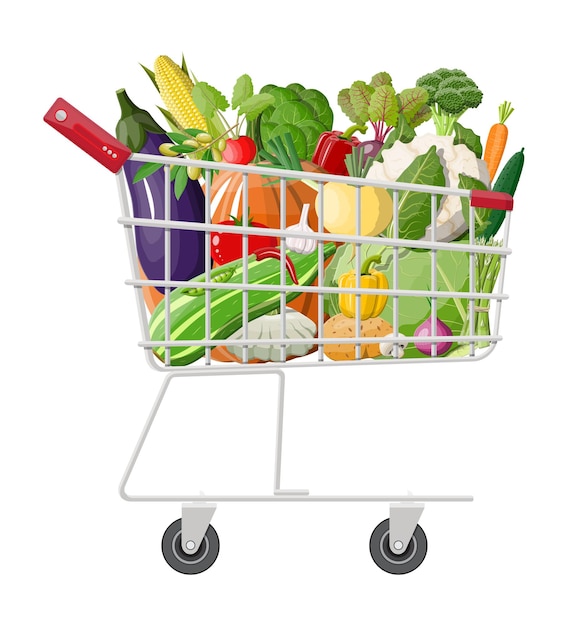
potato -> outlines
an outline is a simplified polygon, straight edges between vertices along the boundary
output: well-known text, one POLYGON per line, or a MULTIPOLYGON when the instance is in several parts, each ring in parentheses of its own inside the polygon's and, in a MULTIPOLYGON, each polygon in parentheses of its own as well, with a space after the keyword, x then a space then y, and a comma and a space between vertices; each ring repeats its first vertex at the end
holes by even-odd
MULTIPOLYGON (((324 325, 324 338, 347 338, 355 336, 355 327, 356 323, 355 319, 346 317, 342 314, 338 314, 328 319, 324 325)), ((361 321, 360 337, 383 337, 394 331, 392 325, 385 320, 379 317, 374 317, 361 321)), ((326 344, 324 347, 324 352, 326 356, 333 360, 354 360, 356 357, 356 344, 341 343, 339 344, 326 344)), ((375 358, 380 356, 380 343, 374 343, 372 344, 361 344, 360 349, 360 358, 375 358)))

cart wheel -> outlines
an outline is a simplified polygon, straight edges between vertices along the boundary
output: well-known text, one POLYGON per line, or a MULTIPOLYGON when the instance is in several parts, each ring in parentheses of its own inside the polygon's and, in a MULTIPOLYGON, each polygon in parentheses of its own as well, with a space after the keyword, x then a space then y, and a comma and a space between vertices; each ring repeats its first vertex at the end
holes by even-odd
POLYGON ((395 554, 390 548, 389 544, 390 524, 390 520, 386 519, 375 528, 370 539, 370 551, 372 558, 378 567, 390 574, 405 574, 414 570, 419 567, 425 558, 427 550, 427 541, 425 533, 419 525, 417 525, 408 547, 402 554, 395 554))
POLYGON ((212 566, 218 556, 219 550, 219 538, 213 526, 209 525, 204 538, 197 552, 192 555, 187 554, 182 548, 181 543, 182 527, 180 518, 171 524, 166 530, 163 536, 162 543, 162 552, 166 561, 173 569, 182 574, 198 574, 203 572, 212 566))

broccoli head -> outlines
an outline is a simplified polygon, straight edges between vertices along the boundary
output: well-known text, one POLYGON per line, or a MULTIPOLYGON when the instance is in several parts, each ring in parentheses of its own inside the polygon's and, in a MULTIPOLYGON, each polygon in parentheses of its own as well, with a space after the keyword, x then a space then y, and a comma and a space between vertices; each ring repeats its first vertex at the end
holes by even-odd
POLYGON ((446 68, 441 68, 434 72, 426 74, 416 81, 416 86, 424 88, 428 93, 428 103, 432 111, 432 117, 438 135, 449 135, 453 133, 455 123, 467 109, 478 107, 482 100, 483 94, 476 84, 464 71, 456 69, 450 70, 446 68))

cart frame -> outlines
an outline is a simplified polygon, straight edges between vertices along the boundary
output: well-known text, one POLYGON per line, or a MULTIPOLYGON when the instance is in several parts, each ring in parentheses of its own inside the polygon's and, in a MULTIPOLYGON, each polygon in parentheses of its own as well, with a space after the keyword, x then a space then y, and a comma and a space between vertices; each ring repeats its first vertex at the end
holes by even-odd
MULTIPOLYGON (((360 344, 385 343, 385 337, 369 338, 356 334, 347 341, 356 345, 356 358, 351 361, 330 361, 324 359, 324 345, 341 341, 323 337, 323 300, 325 295, 344 291, 355 294, 357 300, 355 321, 360 329, 360 299, 364 294, 381 292, 360 287, 360 245, 376 242, 376 238, 356 235, 332 236, 337 243, 352 243, 355 249, 357 275, 356 288, 346 290, 327 286, 320 280, 318 286, 288 287, 285 283, 286 208, 285 195, 287 179, 309 180, 321 192, 327 182, 343 182, 356 186, 356 233, 361 231, 361 188, 366 185, 389 188, 393 196, 393 233, 398 234, 397 211, 400 193, 411 189, 431 194, 431 235, 429 240, 410 241, 398 238, 380 238, 380 242, 394 249, 394 286, 384 291, 394 300, 394 358, 403 343, 396 306, 399 298, 409 295, 431 297, 431 316, 435 318, 438 298, 452 297, 469 300, 470 334, 459 337, 459 343, 469 344, 469 355, 450 358, 450 362, 481 360, 491 354, 502 337, 499 333, 501 305, 509 296, 503 292, 506 258, 511 252, 508 245, 512 199, 504 194, 389 182, 270 168, 269 175, 280 179, 281 228, 269 228, 261 232, 280 238, 282 251, 280 286, 264 288, 279 291, 285 327, 286 292, 291 289, 317 294, 319 315, 316 342, 318 350, 314 360, 286 360, 282 334, 280 340, 250 339, 247 335, 248 316, 246 307, 248 290, 262 288, 247 281, 247 269, 239 286, 243 297, 243 340, 223 339, 222 344, 243 346, 244 363, 219 363, 211 359, 211 349, 220 342, 210 338, 209 329, 199 343, 205 347, 204 364, 170 365, 170 348, 198 343, 193 341, 174 341, 169 338, 170 292, 177 287, 197 285, 209 294, 212 289, 229 288, 212 281, 208 264, 203 282, 171 280, 170 230, 187 229, 206 232, 205 256, 210 255, 210 232, 238 230, 243 236, 243 266, 247 268, 248 235, 258 232, 253 226, 223 226, 213 223, 210 192, 212 169, 243 173, 242 224, 248 224, 248 174, 267 172, 261 167, 191 160, 191 164, 202 169, 205 183, 205 222, 179 222, 170 219, 170 167, 179 164, 179 157, 134 154, 60 98, 45 116, 45 120, 116 174, 121 211, 118 222, 124 228, 132 275, 125 283, 134 288, 142 338, 139 343, 151 368, 166 374, 119 485, 120 497, 131 502, 181 502, 183 507, 180 525, 170 527, 164 536, 164 555, 172 567, 184 573, 199 573, 212 565, 218 552, 218 537, 210 525, 218 502, 384 502, 390 504, 390 518, 377 527, 371 539, 371 555, 379 566, 391 573, 406 573, 416 568, 425 557, 426 541, 418 522, 427 502, 472 502, 472 495, 313 495, 306 489, 286 489, 281 487, 285 382, 284 369, 329 366, 341 367, 416 362, 449 362, 435 352, 437 343, 448 338, 434 334, 424 340, 432 343, 431 358, 360 360, 360 344), (278 382, 273 489, 271 494, 218 494, 134 495, 127 492, 127 485, 172 380, 224 375, 276 376, 278 382), (473 285, 475 254, 487 250, 475 240, 474 213, 476 207, 498 208, 507 211, 502 231, 503 245, 490 252, 500 256, 500 273, 493 293, 438 291, 436 255, 439 250, 456 250, 469 254, 469 285, 473 285), (163 220, 137 218, 133 216, 124 172, 120 165, 128 160, 163 164, 165 197, 165 216, 163 220), (469 199, 469 243, 436 242, 436 217, 440 199, 449 194, 469 199), (164 280, 143 280, 140 275, 134 230, 138 226, 161 228, 165 231, 164 280), (420 248, 431 251, 431 289, 422 291, 398 289, 397 278, 399 250, 405 247, 420 248), (142 289, 146 285, 163 287, 166 313, 164 341, 152 340, 149 333, 149 320, 142 289), (282 343, 281 362, 247 363, 247 345, 282 343), (474 302, 482 297, 494 304, 491 334, 478 335, 474 327, 474 302), (152 352, 160 346, 165 348, 165 361, 159 363, 152 352), (479 352, 474 348, 480 338, 490 346, 479 352), (81 124, 68 124, 69 115, 80 116, 81 124), (104 145, 102 157, 95 146, 97 136, 104 145)), ((320 211, 318 232, 294 236, 315 238, 319 251, 318 277, 323 278, 323 242, 330 237, 323 231, 323 205, 320 211)), ((286 345, 294 342, 285 338, 286 345)))

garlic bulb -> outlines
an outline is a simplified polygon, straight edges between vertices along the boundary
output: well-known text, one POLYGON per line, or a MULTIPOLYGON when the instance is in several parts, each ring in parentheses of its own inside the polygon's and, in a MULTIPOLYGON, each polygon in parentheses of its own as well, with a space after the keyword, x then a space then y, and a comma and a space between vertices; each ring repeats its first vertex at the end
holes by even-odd
MULTIPOLYGON (((317 240, 306 237, 292 237, 286 237, 286 247, 297 253, 304 254, 308 254, 316 250, 317 240)), ((303 204, 302 210, 299 223, 289 227, 285 230, 292 233, 297 233, 301 232, 306 234, 315 232, 308 226, 308 216, 310 205, 308 204, 303 204)))

